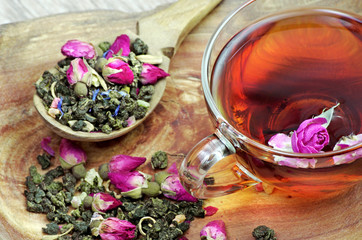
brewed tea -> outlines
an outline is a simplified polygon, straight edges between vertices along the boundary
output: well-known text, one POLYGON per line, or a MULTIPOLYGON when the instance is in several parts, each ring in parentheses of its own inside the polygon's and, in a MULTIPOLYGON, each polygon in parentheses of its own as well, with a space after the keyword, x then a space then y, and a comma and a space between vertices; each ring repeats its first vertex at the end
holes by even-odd
MULTIPOLYGON (((322 151, 330 151, 341 137, 361 133, 362 127, 362 26, 360 17, 325 9, 306 9, 279 14, 265 18, 247 27, 234 36, 223 49, 218 57, 213 70, 211 90, 218 108, 228 122, 244 135, 266 145, 271 137, 278 133, 288 134, 296 129, 304 121, 339 103, 328 129, 330 142, 322 151)), ((315 165, 303 167, 289 167, 273 162, 272 158, 238 149, 238 162, 262 180, 276 187, 293 192, 309 193, 315 195, 342 190, 361 180, 362 176, 360 159, 348 164, 334 165, 332 158, 318 159, 315 165)))
POLYGON ((264 144, 276 133, 283 133, 287 134, 291 131, 296 130, 301 122, 321 113, 323 109, 329 108, 340 102, 340 106, 335 111, 335 115, 328 129, 330 136, 330 142, 323 151, 331 150, 340 137, 360 133, 362 128, 362 26, 360 17, 336 11, 323 9, 305 9, 280 14, 265 18, 247 27, 234 36, 223 49, 218 58, 214 68, 211 86, 213 95, 218 107, 226 119, 230 123, 239 131, 247 136, 264 144))

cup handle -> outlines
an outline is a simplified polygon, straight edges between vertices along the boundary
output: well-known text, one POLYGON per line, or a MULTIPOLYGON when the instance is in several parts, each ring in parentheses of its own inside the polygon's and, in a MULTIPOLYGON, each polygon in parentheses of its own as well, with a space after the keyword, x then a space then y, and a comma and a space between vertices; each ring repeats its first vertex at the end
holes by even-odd
POLYGON ((261 181, 251 173, 236 160, 239 157, 236 153, 236 149, 222 133, 218 129, 216 132, 200 141, 187 155, 181 164, 179 171, 181 183, 194 197, 204 199, 226 195, 245 188, 255 185, 261 181))

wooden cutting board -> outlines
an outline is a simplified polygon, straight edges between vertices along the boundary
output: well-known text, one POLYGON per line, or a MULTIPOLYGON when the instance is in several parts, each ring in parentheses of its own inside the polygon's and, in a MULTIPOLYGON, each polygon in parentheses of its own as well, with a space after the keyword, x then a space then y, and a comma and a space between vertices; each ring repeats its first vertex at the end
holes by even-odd
MULTIPOLYGON (((96 11, 76 14, 58 15, 26 22, 0 26, 0 178, 0 240, 40 239, 42 235, 41 229, 47 222, 44 215, 27 212, 25 207, 24 182, 30 165, 37 165, 36 156, 42 152, 40 142, 44 137, 51 136, 53 147, 57 153, 60 138, 46 127, 33 106, 34 83, 43 71, 53 66, 62 57, 59 50, 63 43, 70 39, 81 39, 97 43, 106 37, 113 39, 126 28, 136 32, 136 21, 142 16, 128 15, 115 11, 96 11)), ((225 0, 185 38, 171 62, 169 72, 172 78, 168 81, 165 93, 160 103, 148 119, 130 133, 114 140, 96 143, 81 142, 89 157, 87 168, 96 167, 102 163, 109 161, 112 156, 119 154, 148 157, 143 171, 152 173, 149 161, 152 154, 159 149, 171 154, 170 162, 178 161, 203 137, 212 133, 213 127, 208 115, 201 90, 200 73, 202 55, 207 42, 215 28, 226 15, 241 3, 236 0, 225 0)), ((252 240, 251 232, 256 226, 264 224, 276 230, 278 239, 359 239, 362 235, 360 202, 362 185, 360 184, 345 192, 332 198, 322 199, 308 199, 292 197, 278 190, 269 195, 251 188, 234 194, 205 201, 205 206, 212 205, 220 209, 214 216, 194 220, 186 235, 190 240, 199 239, 199 232, 207 222, 217 219, 225 220, 229 239, 252 240)))

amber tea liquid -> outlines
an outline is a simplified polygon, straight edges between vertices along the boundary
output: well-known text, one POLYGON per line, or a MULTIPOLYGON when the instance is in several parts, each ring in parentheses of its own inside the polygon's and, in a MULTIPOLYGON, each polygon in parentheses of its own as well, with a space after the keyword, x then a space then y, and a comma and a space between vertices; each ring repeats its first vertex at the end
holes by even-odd
MULTIPOLYGON (((321 113, 324 108, 330 108, 338 102, 340 106, 336 109, 331 123, 327 129, 330 135, 330 143, 322 150, 327 151, 331 150, 340 137, 362 132, 362 28, 361 17, 326 9, 304 9, 271 16, 247 27, 234 36, 224 48, 220 54, 214 67, 211 85, 212 94, 221 112, 228 122, 243 134, 264 144, 275 134, 282 132, 287 134, 291 131, 296 130, 301 122, 321 113)), ((291 190, 298 191, 302 188, 311 187, 318 191, 326 190, 341 187, 332 185, 331 178, 350 178, 347 184, 361 179, 362 172, 361 159, 345 166, 321 168, 309 169, 295 169, 266 162, 261 162, 245 155, 241 161, 248 161, 248 164, 259 177, 280 186, 289 186, 291 190), (262 168, 259 163, 265 164, 262 168), (318 175, 318 181, 316 177, 316 171, 318 175)))

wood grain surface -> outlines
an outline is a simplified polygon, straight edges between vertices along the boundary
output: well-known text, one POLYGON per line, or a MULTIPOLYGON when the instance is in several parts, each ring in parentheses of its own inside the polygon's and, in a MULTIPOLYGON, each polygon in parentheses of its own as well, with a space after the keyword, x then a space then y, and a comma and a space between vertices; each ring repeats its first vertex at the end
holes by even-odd
MULTIPOLYGON (((0 193, 0 240, 33 240, 40 239, 42 235, 41 229, 47 222, 44 215, 31 213, 26 211, 24 192, 24 182, 30 165, 37 165, 36 156, 42 152, 40 142, 44 137, 51 136, 53 141, 51 145, 57 152, 60 138, 45 126, 33 106, 32 99, 35 90, 33 84, 43 71, 53 66, 62 56, 59 50, 63 43, 74 38, 94 42, 98 42, 105 38, 113 38, 121 33, 126 28, 136 31, 135 23, 142 16, 124 14, 117 11, 96 11, 85 13, 58 15, 31 21, 0 26, 0 193)), ((162 150, 170 154, 170 162, 180 161, 185 154, 203 137, 213 132, 213 127, 208 115, 202 94, 200 79, 200 70, 202 55, 207 42, 215 28, 226 15, 241 3, 236 0, 225 0, 187 36, 172 59, 169 71, 171 75, 164 95, 160 103, 148 119, 131 132, 117 139, 97 143, 81 142, 81 146, 85 149, 89 158, 87 168, 95 167, 110 160, 113 155, 120 154, 147 157, 147 161, 142 170, 151 173, 150 158, 155 151, 162 150)), ((257 192, 252 188, 223 197, 206 200, 205 206, 212 205, 220 209, 214 216, 194 220, 186 235, 189 240, 199 239, 199 231, 210 220, 221 219, 226 223, 228 239, 252 240, 251 232, 256 226, 264 224, 276 230, 278 239, 328 239, 357 240, 362 236, 361 215, 361 195, 362 185, 360 184, 335 197, 322 199, 311 199, 291 197, 285 193, 277 191, 270 195, 262 192, 257 192)), ((54 165, 58 165, 58 159, 54 159, 54 165)))

